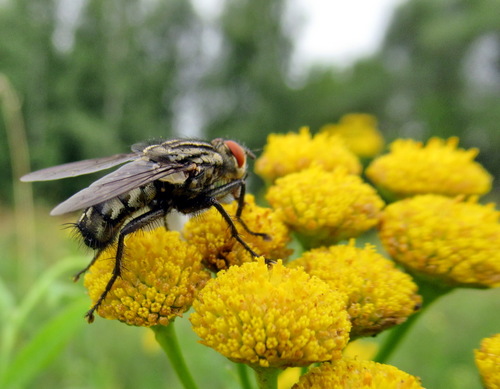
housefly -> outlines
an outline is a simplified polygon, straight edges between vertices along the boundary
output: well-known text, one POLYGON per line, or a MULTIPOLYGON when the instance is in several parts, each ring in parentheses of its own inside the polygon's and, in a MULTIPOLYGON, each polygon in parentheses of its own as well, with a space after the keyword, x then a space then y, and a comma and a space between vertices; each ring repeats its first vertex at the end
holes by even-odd
POLYGON ((227 223, 234 238, 254 257, 258 256, 238 234, 238 230, 231 217, 220 203, 235 198, 238 202, 235 218, 248 233, 268 238, 266 234, 251 232, 241 219, 244 204, 246 169, 246 157, 255 158, 251 151, 234 141, 218 138, 208 142, 191 139, 176 139, 152 143, 145 143, 132 146, 132 152, 108 157, 73 162, 36 171, 21 177, 21 181, 48 181, 88 174, 121 165, 118 169, 104 176, 58 205, 51 211, 51 215, 59 215, 82 209, 83 213, 75 225, 85 244, 96 251, 90 264, 75 276, 75 280, 92 266, 103 250, 116 243, 115 264, 109 280, 98 300, 85 315, 88 322, 94 321, 94 314, 106 297, 116 280, 121 274, 124 251, 124 238, 129 234, 160 222, 166 224, 166 215, 175 210, 183 214, 192 214, 214 207, 227 223))

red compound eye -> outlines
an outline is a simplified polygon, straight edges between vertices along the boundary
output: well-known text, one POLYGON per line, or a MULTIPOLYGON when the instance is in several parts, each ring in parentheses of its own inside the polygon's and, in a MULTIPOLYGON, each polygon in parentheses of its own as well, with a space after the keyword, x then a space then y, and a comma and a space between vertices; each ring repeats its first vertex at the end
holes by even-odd
POLYGON ((236 160, 239 168, 243 167, 245 163, 246 159, 246 153, 244 149, 237 143, 233 141, 229 140, 228 140, 224 142, 229 148, 236 160))

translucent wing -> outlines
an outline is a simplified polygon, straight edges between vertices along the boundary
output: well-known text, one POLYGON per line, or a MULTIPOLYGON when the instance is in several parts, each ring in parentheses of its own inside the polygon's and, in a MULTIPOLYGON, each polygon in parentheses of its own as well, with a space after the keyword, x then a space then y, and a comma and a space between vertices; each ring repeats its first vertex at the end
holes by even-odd
POLYGON ((89 207, 96 204, 103 202, 151 182, 159 179, 174 184, 181 184, 187 179, 189 170, 197 166, 192 163, 186 164, 162 164, 141 159, 125 165, 96 181, 88 187, 78 192, 74 195, 54 208, 51 212, 51 215, 58 215, 89 207))
POLYGON ((38 181, 45 181, 54 180, 88 174, 113 167, 131 160, 136 159, 141 155, 138 153, 128 153, 126 154, 119 154, 108 157, 84 160, 60 165, 55 166, 29 173, 21 177, 21 181, 25 182, 38 181))

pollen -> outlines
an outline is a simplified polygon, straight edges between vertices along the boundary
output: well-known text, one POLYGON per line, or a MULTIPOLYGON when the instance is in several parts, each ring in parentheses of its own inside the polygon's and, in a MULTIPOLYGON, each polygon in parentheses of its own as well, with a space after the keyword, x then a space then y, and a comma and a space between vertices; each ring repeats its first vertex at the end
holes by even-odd
POLYGON ((398 262, 407 268, 411 273, 442 282, 451 287, 457 286, 466 287, 500 287, 500 235, 499 212, 495 210, 494 204, 482 205, 477 203, 475 197, 465 201, 461 198, 450 198, 438 195, 422 195, 392 203, 386 208, 381 222, 380 237, 387 252, 398 262))
POLYGON ((374 116, 367 114, 353 113, 342 116, 338 124, 327 124, 320 128, 320 131, 332 135, 339 135, 344 141, 347 147, 356 155, 361 158, 371 158, 380 153, 384 146, 384 139, 377 127, 377 120, 374 116))
POLYGON ((420 142, 409 139, 399 139, 390 144, 390 152, 374 160, 366 170, 367 177, 382 191, 392 198, 403 198, 419 194, 440 194, 448 196, 462 195, 480 195, 490 192, 492 183, 492 177, 479 163, 474 160, 478 153, 476 148, 466 150, 457 148, 459 139, 455 136, 446 140, 431 138, 425 146, 420 142))
MULTIPOLYGON (((166 325, 189 309, 194 298, 210 277, 209 273, 203 269, 199 252, 180 238, 180 233, 173 231, 167 231, 163 228, 158 228, 152 231, 143 231, 127 236, 125 240, 126 254, 123 260, 122 276, 118 278, 103 302, 99 307, 97 312, 101 317, 109 319, 117 319, 130 325, 143 326, 166 325)), ((114 247, 104 251, 86 275, 84 283, 94 304, 95 304, 103 292, 107 283, 111 277, 116 251, 114 247)))
POLYGON ((201 343, 214 349, 234 362, 244 363, 254 367, 273 367, 306 366, 312 363, 340 359, 342 350, 348 342, 350 324, 345 306, 345 296, 329 288, 327 284, 318 278, 309 276, 301 269, 290 269, 283 266, 281 261, 269 268, 262 259, 229 268, 218 273, 217 277, 209 281, 193 304, 194 312, 190 317, 193 329, 201 339, 201 343))
POLYGON ((350 173, 357 174, 361 173, 361 165, 356 155, 349 150, 340 136, 333 136, 326 133, 320 133, 314 136, 310 134, 309 128, 303 126, 298 133, 278 134, 271 134, 268 136, 267 143, 262 154, 257 160, 255 164, 255 172, 263 178, 266 182, 271 183, 277 178, 288 174, 306 169, 314 163, 320 165, 326 170, 331 171, 336 169, 337 167, 342 166, 350 173))
POLYGON ((317 166, 314 166, 301 172, 290 174, 277 180, 275 184, 269 188, 266 198, 279 215, 292 230, 298 233, 299 237, 306 247, 315 247, 340 241, 348 238, 355 237, 375 226, 379 221, 384 203, 373 187, 363 182, 359 176, 349 174, 345 169, 339 168, 331 173, 317 166))
POLYGON ((475 362, 478 369, 485 388, 490 389, 496 389, 500 388, 500 333, 491 337, 483 339, 479 350, 475 350, 475 362))
POLYGON ((314 249, 304 253, 301 258, 293 261, 288 266, 293 268, 303 267, 306 272, 323 280, 333 289, 343 292, 348 297, 347 308, 352 324, 351 339, 363 336, 373 336, 386 329, 405 321, 421 305, 421 298, 417 293, 417 286, 409 275, 396 268, 394 262, 377 253, 374 246, 368 244, 363 248, 354 247, 354 239, 348 244, 314 249))
MULTIPOLYGON (((216 271, 227 268, 232 265, 240 265, 245 262, 255 261, 253 256, 232 236, 231 231, 227 223, 216 209, 213 208, 187 222, 184 228, 183 234, 188 244, 195 246, 202 255, 202 262, 209 270, 216 271)), ((289 229, 273 209, 258 206, 253 195, 246 195, 244 208, 241 217, 245 224, 251 231, 265 234, 265 236, 250 234, 237 220, 233 220, 238 230, 240 237, 257 253, 267 258, 287 258, 293 251, 286 247, 290 240, 289 229)), ((223 206, 230 215, 235 215, 237 210, 237 201, 223 206)))
POLYGON ((419 378, 402 371, 393 366, 378 363, 371 361, 363 361, 348 358, 332 363, 324 363, 319 366, 312 369, 306 374, 301 377, 298 383, 293 386, 292 389, 318 389, 322 388, 339 389, 353 388, 366 389, 378 389, 382 388, 401 389, 423 389, 419 378))

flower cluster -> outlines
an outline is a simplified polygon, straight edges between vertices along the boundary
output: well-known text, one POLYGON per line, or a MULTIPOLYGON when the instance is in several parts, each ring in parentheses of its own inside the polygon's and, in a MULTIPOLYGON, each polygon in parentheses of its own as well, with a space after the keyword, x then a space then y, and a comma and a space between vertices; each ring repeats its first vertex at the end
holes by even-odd
POLYGON ((422 387, 419 379, 400 370, 393 366, 378 363, 371 361, 360 361, 353 359, 344 359, 333 363, 324 363, 318 367, 311 369, 308 373, 301 377, 298 383, 291 388, 294 389, 314 389, 318 388, 345 389, 349 388, 370 389, 390 388, 393 389, 421 389, 422 387))
POLYGON ((366 170, 367 177, 383 192, 390 198, 402 198, 419 194, 431 193, 452 196, 463 194, 463 195, 484 194, 491 190, 492 177, 480 164, 474 161, 479 150, 475 149, 466 150, 457 149, 458 138, 454 137, 445 141, 438 138, 431 138, 425 146, 420 142, 409 139, 398 139, 390 145, 391 152, 374 160, 366 170))
POLYGON ((475 350, 475 361, 486 389, 496 389, 500 388, 500 334, 497 334, 491 337, 483 339, 479 350, 475 350))
POLYGON ((329 284, 332 289, 345 293, 348 299, 347 308, 352 322, 351 339, 361 336, 368 336, 376 334, 383 330, 403 322, 421 305, 421 299, 417 292, 417 286, 408 275, 395 267, 394 263, 377 253, 374 246, 368 245, 364 248, 356 248, 353 241, 348 245, 341 245, 315 249, 309 251, 303 254, 301 258, 291 262, 290 267, 303 267, 307 273, 316 276, 329 284))

